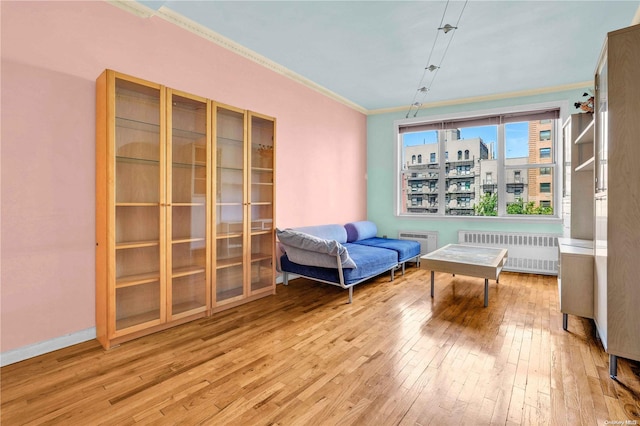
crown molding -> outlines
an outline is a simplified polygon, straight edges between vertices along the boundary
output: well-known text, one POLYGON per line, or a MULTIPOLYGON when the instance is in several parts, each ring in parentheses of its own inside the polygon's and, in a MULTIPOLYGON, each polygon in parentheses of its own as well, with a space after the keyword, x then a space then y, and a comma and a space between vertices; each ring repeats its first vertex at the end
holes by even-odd
POLYGON ((105 0, 109 3, 115 6, 136 16, 144 18, 148 18, 155 15, 156 11, 136 1, 128 0, 105 0))
POLYGON ((177 13, 166 7, 162 6, 156 11, 135 1, 119 0, 106 0, 111 4, 142 18, 156 17, 160 18, 239 55, 311 89, 348 107, 364 114, 368 113, 367 109, 295 72, 259 54, 208 28, 177 13))
MULTIPOLYGON (((521 97, 532 96, 550 93, 581 89, 586 87, 593 86, 593 81, 580 82, 563 85, 534 89, 480 96, 439 101, 427 103, 423 103, 420 109, 421 110, 446 106, 484 102, 521 97)), ((368 115, 374 115, 399 112, 408 111, 410 106, 405 106, 368 110, 368 115)))

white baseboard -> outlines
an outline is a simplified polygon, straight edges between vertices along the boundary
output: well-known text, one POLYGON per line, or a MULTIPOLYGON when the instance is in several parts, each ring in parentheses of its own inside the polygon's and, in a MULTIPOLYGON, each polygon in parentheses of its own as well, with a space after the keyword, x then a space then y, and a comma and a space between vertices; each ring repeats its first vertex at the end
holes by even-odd
POLYGON ((88 328, 68 335, 58 337, 45 341, 29 345, 19 348, 0 353, 0 367, 2 367, 40 355, 90 340, 96 339, 96 327, 88 328))
MULTIPOLYGON (((8 365, 34 357, 96 338, 96 329, 94 327, 67 335, 58 337, 45 341, 29 345, 12 350, 0 353, 0 367, 8 365)), ((278 274, 276 278, 276 283, 281 284, 283 283, 282 275, 278 274)), ((289 280, 300 277, 296 275, 290 274, 289 280)))

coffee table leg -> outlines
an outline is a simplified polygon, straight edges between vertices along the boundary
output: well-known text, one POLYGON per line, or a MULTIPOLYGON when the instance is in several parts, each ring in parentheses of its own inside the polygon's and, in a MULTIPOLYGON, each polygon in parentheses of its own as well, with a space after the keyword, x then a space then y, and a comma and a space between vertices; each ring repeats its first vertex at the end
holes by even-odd
POLYGON ((434 272, 432 269, 431 274, 431 296, 433 299, 434 295, 434 272))
POLYGON ((488 305, 488 290, 489 292, 488 285, 488 280, 489 279, 485 278, 485 284, 484 301, 484 306, 487 307, 488 305))

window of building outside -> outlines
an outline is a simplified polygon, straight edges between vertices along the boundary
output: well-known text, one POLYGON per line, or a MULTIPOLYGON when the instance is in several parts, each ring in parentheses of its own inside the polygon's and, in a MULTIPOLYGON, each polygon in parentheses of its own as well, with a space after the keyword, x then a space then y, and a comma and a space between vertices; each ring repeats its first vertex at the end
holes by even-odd
MULTIPOLYGON (((540 133, 540 140, 543 141, 547 141, 551 139, 551 130, 547 130, 549 129, 545 130, 541 130, 540 133)), ((542 124, 544 123, 539 123, 542 124)))
POLYGON ((546 147, 544 148, 540 148, 539 153, 540 151, 539 157, 542 158, 550 158, 551 156, 551 148, 546 147))
POLYGON ((421 154, 416 158, 418 158, 418 162, 419 164, 422 163, 422 156, 421 154))
POLYGON ((504 114, 472 116, 458 119, 430 121, 405 120, 397 124, 399 157, 398 173, 399 201, 398 212, 402 215, 425 216, 433 215, 450 216, 509 216, 558 215, 553 206, 556 202, 557 148, 556 140, 559 127, 559 107, 538 111, 509 112, 504 114), (430 156, 429 164, 417 164, 408 160, 422 154, 430 156), (448 151, 458 153, 453 161, 448 159, 448 151), (544 136, 544 146, 539 146, 544 136))

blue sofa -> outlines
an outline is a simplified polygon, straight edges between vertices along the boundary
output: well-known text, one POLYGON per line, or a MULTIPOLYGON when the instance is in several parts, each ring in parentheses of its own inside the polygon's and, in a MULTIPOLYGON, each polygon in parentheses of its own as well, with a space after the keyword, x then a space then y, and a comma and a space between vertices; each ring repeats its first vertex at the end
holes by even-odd
POLYGON ((353 299, 353 286, 385 272, 390 272, 393 282, 395 269, 401 266, 404 274, 404 262, 414 259, 418 263, 420 254, 420 244, 414 241, 380 238, 376 237, 377 227, 372 222, 362 221, 344 225, 333 224, 276 230, 282 253, 278 267, 283 274, 283 283, 288 286, 289 274, 295 274, 317 281, 339 286, 349 290, 349 304, 353 299))

